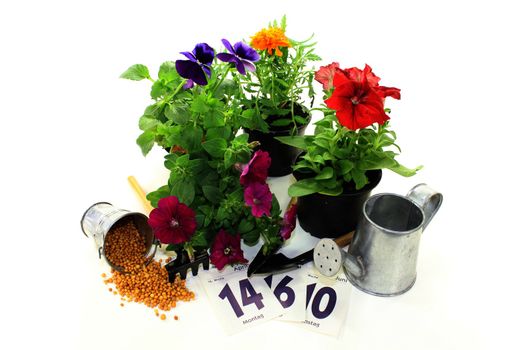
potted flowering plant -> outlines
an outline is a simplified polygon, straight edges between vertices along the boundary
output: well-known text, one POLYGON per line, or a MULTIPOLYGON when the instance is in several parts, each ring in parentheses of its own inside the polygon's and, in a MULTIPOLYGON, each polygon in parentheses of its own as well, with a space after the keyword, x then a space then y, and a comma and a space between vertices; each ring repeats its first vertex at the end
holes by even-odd
POLYGON ((286 36, 286 17, 283 17, 279 25, 276 20, 265 28, 256 33, 251 39, 251 46, 255 48, 260 56, 260 60, 255 63, 257 70, 239 78, 245 92, 243 100, 243 126, 250 136, 249 141, 259 141, 262 149, 269 152, 272 159, 272 164, 269 172, 271 176, 281 176, 291 173, 291 166, 299 154, 299 150, 276 141, 275 136, 295 135, 304 134, 305 129, 311 118, 308 104, 304 99, 305 95, 311 98, 310 107, 313 102, 314 94, 312 84, 315 70, 307 64, 321 59, 314 53, 314 44, 310 38, 304 41, 294 41, 286 36))
POLYGON ((240 247, 241 238, 248 245, 255 245, 262 235, 267 250, 290 237, 292 226, 280 217, 280 210, 278 202, 266 183, 267 174, 271 160, 266 152, 252 150, 259 144, 255 142, 249 143, 247 134, 237 135, 241 125, 241 91, 234 82, 248 70, 254 70, 253 62, 259 59, 258 54, 249 46, 242 42, 231 45, 229 41, 222 39, 227 51, 216 54, 214 49, 205 43, 197 44, 192 52, 181 52, 185 59, 163 63, 160 67, 157 80, 152 78, 147 67, 140 65, 131 66, 121 77, 134 80, 148 79, 152 82, 151 95, 153 102, 139 119, 139 126, 142 132, 136 141, 146 156, 155 143, 170 151, 165 157, 164 166, 171 171, 168 183, 147 195, 155 209, 150 213, 149 222, 157 239, 168 245, 166 249, 187 253, 191 260, 195 250, 211 249, 210 260, 220 270, 228 263, 246 262, 240 247))
POLYGON ((397 153, 391 149, 400 150, 396 143, 396 133, 391 130, 388 123, 390 110, 384 107, 385 98, 390 97, 400 100, 400 89, 379 86, 380 78, 376 76, 367 64, 363 70, 356 68, 342 69, 335 63, 322 67, 316 72, 315 79, 322 84, 325 96, 324 118, 317 122, 314 135, 308 136, 279 137, 280 141, 305 151, 294 166, 294 175, 298 181, 289 187, 289 195, 299 197, 297 211, 299 222, 305 231, 319 237, 334 237, 354 230, 364 202, 374 187, 379 183, 382 173, 381 169, 388 169, 403 176, 413 176, 421 167, 410 169, 403 166, 395 160, 397 153))

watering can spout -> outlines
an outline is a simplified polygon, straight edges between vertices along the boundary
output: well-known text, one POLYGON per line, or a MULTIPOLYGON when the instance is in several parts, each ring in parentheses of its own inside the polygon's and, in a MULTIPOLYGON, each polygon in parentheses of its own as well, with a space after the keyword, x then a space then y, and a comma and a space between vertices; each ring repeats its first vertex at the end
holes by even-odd
POLYGON ((433 218, 436 213, 439 209, 441 205, 443 198, 442 194, 434 190, 426 184, 422 183, 415 186, 407 193, 407 197, 413 201, 420 206, 423 211, 424 215, 423 230, 425 230, 428 225, 433 218))

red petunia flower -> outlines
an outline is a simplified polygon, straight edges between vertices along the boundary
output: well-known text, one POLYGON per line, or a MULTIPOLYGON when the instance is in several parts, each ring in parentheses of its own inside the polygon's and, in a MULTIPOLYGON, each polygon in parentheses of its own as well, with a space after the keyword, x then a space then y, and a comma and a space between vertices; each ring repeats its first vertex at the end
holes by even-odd
POLYGON ((219 270, 223 269, 225 265, 235 263, 247 263, 248 261, 244 258, 243 253, 240 247, 240 235, 231 235, 226 231, 221 229, 216 236, 211 248, 210 260, 219 270))
POLYGON ((398 99, 400 98, 400 89, 378 86, 379 78, 372 73, 372 69, 367 65, 363 71, 356 68, 341 70, 337 70, 334 75, 333 84, 335 88, 332 96, 325 101, 328 107, 336 111, 336 115, 340 123, 350 129, 355 130, 367 127, 376 122, 382 124, 389 119, 388 115, 384 112, 384 99, 389 96, 398 99))
POLYGON ((245 188, 244 192, 244 196, 245 204, 251 207, 251 212, 254 217, 262 217, 264 214, 270 217, 270 211, 272 203, 272 195, 270 191, 269 187, 266 183, 262 183, 254 182, 245 188))
POLYGON ((263 183, 265 182, 268 176, 268 170, 270 166, 271 162, 271 158, 269 157, 269 153, 261 150, 257 150, 254 154, 249 163, 243 166, 241 175, 240 176, 240 182, 242 186, 247 186, 254 182, 263 183))
POLYGON ((365 64, 365 69, 361 70, 355 67, 347 69, 343 71, 346 76, 350 79, 356 81, 361 81, 365 79, 369 84, 382 98, 391 97, 396 99, 400 99, 400 89, 396 88, 387 87, 379 86, 379 82, 381 79, 374 74, 371 67, 365 64))
POLYGON ((375 75, 372 71, 372 68, 365 63, 365 68, 362 70, 356 67, 348 68, 340 71, 349 79, 355 81, 361 81, 366 80, 371 87, 375 87, 379 86, 380 78, 375 75))
POLYGON ((194 211, 184 204, 179 202, 178 198, 174 196, 169 196, 159 200, 158 207, 151 212, 148 221, 148 223, 151 227, 155 236, 161 243, 168 244, 177 244, 189 241, 196 229, 197 224, 194 211))
POLYGON ((285 214, 283 218, 283 222, 280 231, 280 235, 284 241, 290 238, 291 234, 295 228, 296 226, 297 204, 293 204, 293 205, 289 207, 285 214))
POLYGON ((339 70, 339 63, 335 62, 334 62, 330 64, 329 65, 320 67, 320 68, 315 74, 315 80, 319 82, 323 85, 323 89, 325 90, 329 90, 333 88, 333 78, 336 71, 339 70))

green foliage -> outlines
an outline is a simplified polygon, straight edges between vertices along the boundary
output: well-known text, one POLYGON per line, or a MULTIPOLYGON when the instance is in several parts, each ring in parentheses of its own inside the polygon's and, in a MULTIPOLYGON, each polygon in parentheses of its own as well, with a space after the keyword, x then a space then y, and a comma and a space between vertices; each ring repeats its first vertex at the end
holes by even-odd
MULTIPOLYGON (((271 55, 265 50, 258 50, 261 58, 256 64, 256 71, 240 78, 248 97, 242 100, 246 110, 243 116, 243 126, 249 129, 255 129, 267 132, 270 125, 274 127, 283 127, 290 126, 292 136, 296 133, 297 127, 308 123, 308 119, 303 117, 309 114, 308 110, 304 111, 296 110, 298 106, 312 105, 314 97, 312 82, 314 75, 314 68, 311 63, 322 59, 315 52, 315 43, 312 36, 304 41, 296 41, 288 38, 291 47, 280 47, 283 56, 276 55, 274 51, 271 55), (304 100, 304 94, 309 97, 310 103, 304 100)), ((286 19, 284 15, 279 23, 275 20, 269 24, 269 27, 277 27, 286 32, 286 19)))
MULTIPOLYGON (((164 165, 170 172, 168 183, 146 196, 155 208, 160 199, 172 195, 178 197, 179 201, 189 206, 195 213, 198 226, 190 242, 185 242, 183 246, 175 245, 171 249, 193 249, 192 247, 210 247, 216 234, 223 229, 233 234, 239 233, 246 244, 251 245, 258 244, 261 234, 266 244, 280 242, 279 229, 281 220, 279 204, 275 199, 272 208, 272 217, 255 218, 244 202, 243 189, 239 181, 240 172, 237 163, 246 164, 251 159, 253 145, 248 144, 248 134, 237 135, 244 121, 250 119, 251 110, 242 109, 243 91, 239 84, 240 80, 236 71, 230 64, 216 63, 212 65, 212 74, 206 86, 196 86, 187 90, 182 89, 186 81, 176 71, 174 62, 166 61, 159 67, 157 80, 151 79, 148 68, 140 64, 130 67, 121 77, 133 80, 149 79, 152 84, 150 95, 153 101, 144 111, 137 124, 142 132, 137 139, 137 143, 145 156, 155 144, 175 152, 166 154, 164 165)), ((264 125, 261 118, 259 125, 264 125)))
POLYGON ((301 149, 305 151, 296 164, 294 170, 303 174, 303 178, 289 187, 289 196, 303 196, 314 193, 337 196, 341 194, 345 187, 353 186, 357 189, 363 188, 368 182, 367 171, 378 169, 389 169, 403 176, 413 176, 421 167, 410 169, 399 164, 395 159, 398 154, 388 148, 400 149, 395 143, 396 139, 396 134, 388 128, 388 121, 383 125, 379 125, 353 131, 337 124, 336 130, 333 126, 335 119, 332 111, 326 110, 325 118, 316 123, 315 136, 278 137, 281 142, 301 149))
POLYGON ((126 79, 139 81, 145 79, 150 79, 150 76, 148 68, 144 65, 140 64, 135 64, 127 69, 124 73, 122 73, 120 77, 126 79))

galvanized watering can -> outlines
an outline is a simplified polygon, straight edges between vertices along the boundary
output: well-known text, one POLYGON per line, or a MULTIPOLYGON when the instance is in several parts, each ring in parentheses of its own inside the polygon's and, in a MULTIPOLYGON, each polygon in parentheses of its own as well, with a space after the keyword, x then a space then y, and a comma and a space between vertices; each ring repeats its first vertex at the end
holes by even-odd
POLYGON ((418 252, 421 235, 441 205, 443 197, 441 193, 436 192, 425 184, 419 184, 410 190, 406 196, 389 193, 384 193, 373 195, 364 203, 362 214, 357 227, 355 236, 347 253, 342 250, 330 239, 324 239, 319 242, 314 250, 314 263, 321 273, 328 276, 335 275, 342 266, 350 282, 359 289, 367 293, 380 296, 393 296, 402 294, 409 290, 414 284, 416 279, 416 269, 418 252))

